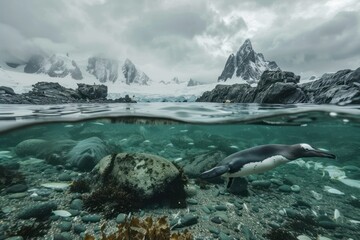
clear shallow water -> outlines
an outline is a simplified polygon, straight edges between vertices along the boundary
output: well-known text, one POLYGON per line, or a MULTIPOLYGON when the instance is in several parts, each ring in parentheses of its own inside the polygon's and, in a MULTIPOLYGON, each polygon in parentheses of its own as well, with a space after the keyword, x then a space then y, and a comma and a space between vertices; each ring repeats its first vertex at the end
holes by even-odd
MULTIPOLYGON (((265 211, 245 213, 235 219, 228 210, 230 224, 213 225, 233 237, 244 239, 242 233, 235 232, 230 221, 242 221, 247 225, 251 225, 250 216, 255 222, 265 218, 264 226, 249 226, 254 234, 258 234, 260 240, 271 228, 269 222, 284 224, 288 219, 280 214, 280 210, 291 206, 300 196, 311 205, 317 216, 325 215, 338 225, 335 230, 317 226, 315 230, 303 231, 285 228, 297 236, 304 235, 314 238, 320 235, 335 239, 358 239, 355 233, 359 228, 359 224, 350 221, 360 221, 359 208, 356 204, 360 198, 360 106, 267 105, 245 104, 175 103, 150 103, 148 104, 104 104, 39 106, 17 105, 0 105, 0 165, 12 162, 20 162, 20 170, 25 174, 29 188, 39 187, 40 182, 58 182, 57 176, 64 172, 76 173, 80 170, 70 164, 68 154, 76 143, 94 137, 101 139, 109 152, 126 152, 149 153, 160 156, 183 167, 186 174, 195 182, 197 171, 207 158, 210 165, 215 163, 223 157, 240 150, 259 145, 272 143, 281 144, 307 143, 315 147, 326 149, 337 155, 336 160, 310 158, 298 161, 255 176, 255 180, 277 179, 290 185, 300 185, 301 193, 285 194, 277 190, 279 186, 273 183, 270 188, 264 189, 251 188, 251 196, 247 197, 226 194, 212 200, 217 204, 222 201, 245 201, 249 206, 254 201, 258 201, 264 206, 273 199, 262 202, 263 194, 286 199, 281 203, 272 203, 270 215, 280 215, 276 217, 267 216, 265 211), (29 139, 39 139, 44 141, 38 149, 33 148, 26 154, 19 154, 18 144, 29 139), (60 156, 55 165, 49 157, 53 152, 60 156), (327 186, 344 193, 339 195, 324 190, 327 186), (56 168, 50 177, 43 172, 54 167, 56 168), (334 219, 335 208, 341 213, 341 218, 334 219), (312 191, 323 196, 318 201, 312 191), (342 237, 336 237, 336 232, 342 233, 342 237)), ((214 235, 205 230, 211 223, 208 216, 195 207, 194 211, 200 219, 196 225, 192 226, 195 236, 211 239, 214 235)), ((202 206, 208 200, 208 195, 213 196, 215 189, 226 191, 221 184, 216 184, 208 190, 197 189, 198 193, 194 198, 202 206)), ((16 209, 7 214, 3 214, 1 218, 11 222, 17 211, 16 209)), ((3 190, 1 203, 7 204, 7 193, 3 190)), ((26 197, 18 203, 31 201, 26 197)), ((295 209, 305 216, 303 209, 295 209)), ((59 230, 54 226, 54 232, 59 230)), ((14 209, 18 206, 14 202, 14 209)), ((254 180, 250 177, 249 182, 254 180)), ((154 214, 150 209, 149 213, 154 214)))

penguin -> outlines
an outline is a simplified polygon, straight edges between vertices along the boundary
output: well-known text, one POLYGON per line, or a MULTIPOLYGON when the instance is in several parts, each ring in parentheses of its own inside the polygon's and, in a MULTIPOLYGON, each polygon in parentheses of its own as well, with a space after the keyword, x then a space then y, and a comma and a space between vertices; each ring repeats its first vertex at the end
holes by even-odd
POLYGON ((318 157, 336 159, 335 155, 326 151, 316 149, 305 143, 291 145, 273 144, 261 145, 243 150, 230 155, 222 160, 217 166, 200 174, 200 178, 205 179, 223 176, 229 179, 227 186, 229 188, 234 178, 238 177, 242 177, 253 174, 261 173, 272 169, 278 166, 300 158, 309 157, 318 157))

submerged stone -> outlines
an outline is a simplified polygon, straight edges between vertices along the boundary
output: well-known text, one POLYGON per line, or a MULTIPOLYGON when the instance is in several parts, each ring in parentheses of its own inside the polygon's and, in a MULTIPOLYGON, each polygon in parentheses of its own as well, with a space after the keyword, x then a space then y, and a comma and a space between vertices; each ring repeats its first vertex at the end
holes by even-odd
POLYGON ((15 149, 15 153, 20 157, 33 156, 38 157, 43 155, 43 151, 47 148, 47 141, 42 139, 28 139, 26 140, 25 140, 16 145, 15 149))
POLYGON ((283 185, 279 187, 278 190, 282 192, 292 192, 292 190, 290 186, 288 185, 283 185))
POLYGON ((24 192, 28 189, 27 185, 23 184, 17 184, 13 185, 9 187, 6 189, 7 193, 17 193, 24 192))
POLYGON ((113 179, 120 186, 125 186, 141 194, 143 197, 148 198, 152 197, 158 193, 162 192, 167 189, 171 188, 174 180, 180 176, 180 173, 173 163, 161 157, 149 154, 141 153, 120 153, 113 157, 110 155, 102 159, 95 169, 103 178, 113 179))
POLYGON ((123 213, 120 213, 116 218, 116 223, 121 224, 119 223, 124 223, 126 221, 127 215, 123 213))
POLYGON ((84 223, 90 223, 88 222, 92 223, 99 222, 101 218, 100 216, 96 214, 91 214, 93 215, 86 215, 81 218, 84 223))
POLYGON ((46 203, 45 203, 34 205, 24 209, 19 213, 17 217, 20 219, 31 219, 29 218, 43 219, 48 217, 53 213, 51 212, 57 208, 57 204, 53 202, 48 202, 46 203))
POLYGON ((110 153, 109 152, 104 142, 100 138, 96 137, 92 137, 81 141, 77 143, 74 147, 67 155, 67 159, 71 166, 76 168, 81 171, 88 171, 92 170, 95 165, 105 156, 110 153))

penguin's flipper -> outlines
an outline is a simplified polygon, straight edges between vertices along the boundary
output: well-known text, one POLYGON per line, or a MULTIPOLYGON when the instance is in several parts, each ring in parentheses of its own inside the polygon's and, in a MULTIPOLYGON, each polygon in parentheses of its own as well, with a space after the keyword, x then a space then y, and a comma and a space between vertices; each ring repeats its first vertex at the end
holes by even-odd
POLYGON ((223 166, 218 166, 211 169, 202 173, 201 173, 199 177, 203 179, 210 178, 212 178, 220 176, 225 173, 229 171, 229 166, 225 165, 221 165, 223 166))

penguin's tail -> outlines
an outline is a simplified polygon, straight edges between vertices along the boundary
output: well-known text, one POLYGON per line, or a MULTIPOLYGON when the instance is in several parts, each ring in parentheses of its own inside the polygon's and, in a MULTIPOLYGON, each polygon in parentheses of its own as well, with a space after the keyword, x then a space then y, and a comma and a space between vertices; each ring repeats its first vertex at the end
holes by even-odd
POLYGON ((221 166, 218 166, 211 169, 202 173, 201 173, 199 177, 203 179, 212 178, 220 176, 225 173, 229 171, 229 167, 225 165, 221 166))

